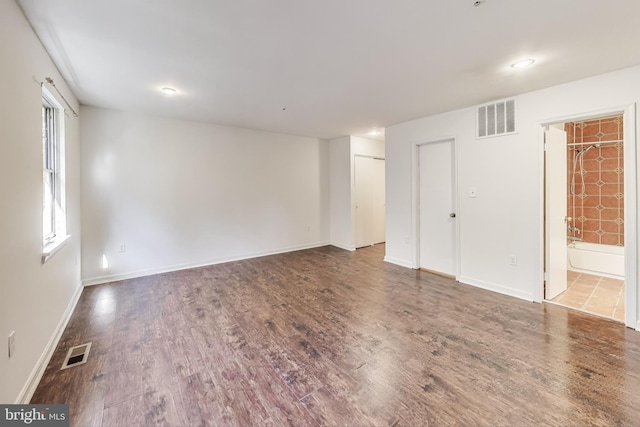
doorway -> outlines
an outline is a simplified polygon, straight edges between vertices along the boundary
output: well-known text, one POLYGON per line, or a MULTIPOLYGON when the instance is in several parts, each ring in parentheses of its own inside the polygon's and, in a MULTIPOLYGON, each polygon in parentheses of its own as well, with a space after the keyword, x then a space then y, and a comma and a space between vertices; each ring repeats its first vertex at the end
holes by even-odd
POLYGON ((457 199, 456 194, 455 139, 438 141, 417 145, 418 171, 418 222, 419 233, 418 258, 419 268, 443 275, 455 278, 457 274, 457 247, 456 243, 457 229, 457 199))
POLYGON ((625 143, 631 144, 625 136, 625 113, 619 113, 566 120, 547 126, 544 133, 545 145, 545 269, 544 300, 625 323, 635 328, 635 301, 637 281, 634 270, 630 276, 624 273, 631 271, 632 259, 625 262, 629 249, 634 253, 637 244, 628 229, 631 218, 635 218, 625 206, 625 193, 635 192, 636 184, 633 179, 625 178, 625 174, 634 174, 635 167, 631 159, 625 159, 633 148, 629 149, 625 143))
POLYGON ((355 232, 354 241, 356 249, 385 242, 385 158, 359 155, 354 155, 354 184, 355 206, 355 232))

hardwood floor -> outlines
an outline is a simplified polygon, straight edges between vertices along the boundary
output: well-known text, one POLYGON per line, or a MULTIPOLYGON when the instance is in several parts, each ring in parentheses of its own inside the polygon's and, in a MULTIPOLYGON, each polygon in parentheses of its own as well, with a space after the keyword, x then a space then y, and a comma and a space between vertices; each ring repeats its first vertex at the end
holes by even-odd
POLYGON ((31 403, 69 403, 72 426, 193 425, 345 425, 438 426, 639 425, 640 412, 640 334, 614 322, 553 305, 531 303, 467 286, 426 272, 407 269, 383 262, 383 245, 351 252, 327 247, 159 275, 86 288, 31 403), (87 364, 59 371, 68 347, 90 341, 94 343, 87 364))

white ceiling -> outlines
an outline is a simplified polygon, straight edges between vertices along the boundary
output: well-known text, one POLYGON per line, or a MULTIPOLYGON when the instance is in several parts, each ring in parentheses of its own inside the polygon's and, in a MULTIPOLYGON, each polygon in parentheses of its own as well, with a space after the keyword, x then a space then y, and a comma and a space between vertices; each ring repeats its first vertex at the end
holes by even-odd
POLYGON ((430 115, 501 98, 597 74, 640 64, 639 0, 485 0, 476 8, 471 0, 27 0, 17 1, 81 104, 322 138, 364 134, 371 130, 430 115), (530 69, 513 70, 509 65, 517 60, 532 57, 538 62, 530 69), (159 91, 162 86, 174 86, 179 92, 170 98, 159 91))

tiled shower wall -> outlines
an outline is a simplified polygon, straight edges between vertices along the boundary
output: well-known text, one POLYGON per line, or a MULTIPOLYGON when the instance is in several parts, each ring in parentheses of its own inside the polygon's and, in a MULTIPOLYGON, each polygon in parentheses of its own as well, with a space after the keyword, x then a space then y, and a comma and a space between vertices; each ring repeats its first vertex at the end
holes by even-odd
POLYGON ((579 143, 590 143, 584 145, 568 146, 568 216, 573 219, 571 225, 578 228, 580 232, 568 231, 568 235, 578 237, 586 242, 624 246, 624 233, 623 142, 623 116, 617 116, 581 122, 564 123, 567 134, 568 144, 579 143), (583 154, 584 182, 578 166, 574 175, 574 166, 577 150, 583 150, 593 144, 602 144, 597 148, 593 148, 583 154), (572 179, 574 179, 574 189, 576 194, 572 194, 572 179))

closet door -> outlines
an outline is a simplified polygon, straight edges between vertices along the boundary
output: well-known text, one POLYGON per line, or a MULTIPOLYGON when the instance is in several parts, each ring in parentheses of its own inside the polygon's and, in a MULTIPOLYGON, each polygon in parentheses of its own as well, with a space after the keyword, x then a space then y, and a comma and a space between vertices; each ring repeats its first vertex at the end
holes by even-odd
POLYGON ((419 234, 420 268, 450 276, 455 276, 456 264, 455 225, 456 221, 454 140, 447 140, 438 142, 424 144, 419 146, 419 234))

